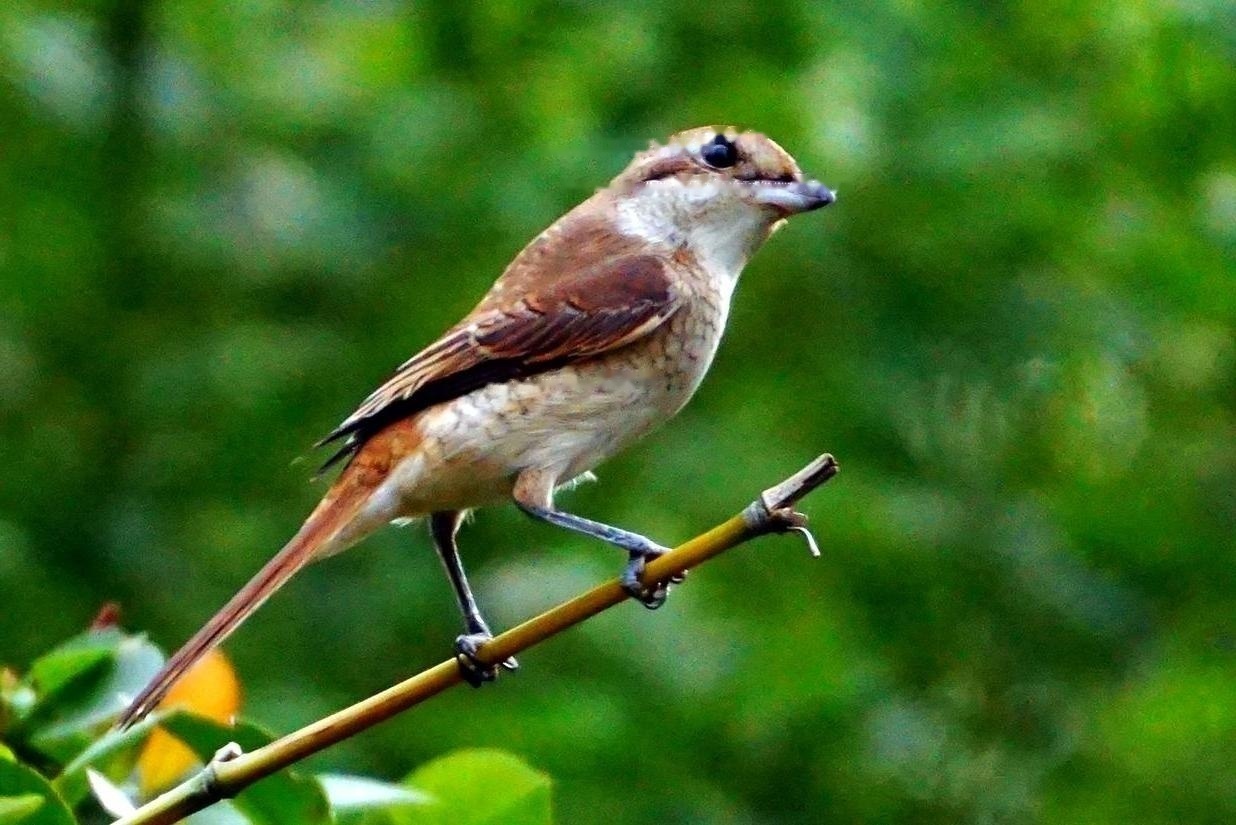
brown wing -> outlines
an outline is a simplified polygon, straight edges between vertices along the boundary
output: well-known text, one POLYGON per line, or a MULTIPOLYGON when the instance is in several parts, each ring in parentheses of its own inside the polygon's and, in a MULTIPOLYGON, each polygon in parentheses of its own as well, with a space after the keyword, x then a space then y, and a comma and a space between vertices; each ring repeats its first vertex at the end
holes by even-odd
POLYGON ((577 274, 566 274, 541 289, 497 305, 488 300, 444 336, 405 363, 320 443, 324 444, 347 437, 348 443, 328 464, 354 452, 368 438, 390 422, 488 385, 548 371, 629 344, 657 328, 677 310, 680 301, 662 261, 651 255, 633 255, 612 260, 577 274))

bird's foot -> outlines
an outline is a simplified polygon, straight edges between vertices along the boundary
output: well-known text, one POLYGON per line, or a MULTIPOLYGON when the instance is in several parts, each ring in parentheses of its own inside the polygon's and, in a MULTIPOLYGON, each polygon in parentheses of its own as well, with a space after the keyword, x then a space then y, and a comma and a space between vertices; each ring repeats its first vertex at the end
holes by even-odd
POLYGON ((514 671, 520 666, 514 657, 509 657, 495 666, 486 664, 480 661, 477 656, 480 647, 493 638, 492 634, 486 631, 469 633, 458 636, 455 641, 456 661, 462 676, 466 682, 474 687, 479 687, 486 683, 496 680, 499 670, 514 671))
POLYGON ((631 551, 629 561, 621 577, 621 585, 627 593, 651 611, 663 606, 673 585, 681 584, 686 579, 686 570, 664 581, 645 586, 641 581, 647 562, 668 552, 667 548, 650 543, 648 547, 631 551))

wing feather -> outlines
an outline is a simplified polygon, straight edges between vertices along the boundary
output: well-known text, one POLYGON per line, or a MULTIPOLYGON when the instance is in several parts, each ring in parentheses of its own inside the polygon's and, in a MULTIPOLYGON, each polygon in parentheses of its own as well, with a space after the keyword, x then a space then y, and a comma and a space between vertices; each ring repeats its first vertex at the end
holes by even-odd
POLYGON ((607 261, 582 272, 566 274, 532 293, 500 304, 487 300, 463 321, 405 363, 319 444, 348 439, 329 463, 352 454, 369 437, 393 421, 491 384, 525 377, 596 356, 638 340, 660 326, 679 308, 680 297, 662 260, 652 255, 630 255, 607 261))

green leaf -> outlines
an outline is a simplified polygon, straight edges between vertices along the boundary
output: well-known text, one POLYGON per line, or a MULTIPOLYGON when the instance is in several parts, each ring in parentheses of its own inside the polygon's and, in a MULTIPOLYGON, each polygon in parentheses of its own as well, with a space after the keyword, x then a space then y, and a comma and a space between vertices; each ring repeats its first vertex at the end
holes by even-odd
POLYGON ((548 775, 531 767, 514 755, 494 749, 469 749, 452 753, 424 765, 408 777, 405 784, 429 795, 433 801, 421 807, 394 812, 393 819, 401 825, 537 825, 552 823, 551 803, 552 781, 548 775))
POLYGON ((74 680, 99 667, 114 657, 115 645, 91 641, 85 644, 80 637, 40 657, 32 665, 28 676, 39 697, 53 695, 74 680))
POLYGON ((142 636, 127 636, 113 629, 85 634, 69 641, 36 664, 42 674, 56 685, 56 690, 44 695, 22 725, 32 747, 60 763, 68 762, 91 743, 101 728, 106 726, 161 667, 163 654, 142 636))
POLYGON ((3 743, 0 743, 0 760, 11 761, 9 762, 16 761, 16 758, 11 749, 3 743))
MULTIPOLYGON (((432 800, 423 792, 402 786, 364 777, 334 774, 325 774, 318 777, 328 797, 332 810, 337 817, 348 820, 363 819, 362 815, 427 804, 432 800)), ((365 821, 381 820, 389 822, 390 818, 378 817, 366 817, 365 821)))
POLYGON ((69 810, 45 779, 33 770, 19 763, 0 760, 0 805, 8 805, 0 808, 0 825, 74 825, 74 819, 69 810))
MULTIPOLYGON (((53 786, 70 805, 74 806, 90 792, 85 770, 92 767, 101 771, 119 754, 130 756, 128 752, 136 748, 149 734, 151 729, 163 719, 166 713, 154 713, 124 731, 110 729, 100 738, 94 741, 70 761, 52 782, 53 786)), ((125 764, 130 768, 132 760, 128 759, 125 764)))
POLYGON ((194 814, 186 820, 187 825, 249 825, 250 819, 241 812, 231 800, 222 800, 194 814))
POLYGON ((25 681, 9 681, 6 677, 12 675, 10 671, 0 669, 0 729, 8 736, 10 728, 20 724, 36 703, 38 698, 32 687, 25 681))
POLYGON ((130 815, 136 810, 136 805, 130 795, 107 777, 92 769, 88 769, 86 773, 90 789, 96 802, 110 817, 119 818, 130 815))
POLYGON ((335 812, 348 812, 427 804, 431 798, 421 791, 365 777, 336 774, 322 774, 318 778, 335 812))
POLYGON ((34 793, 0 797, 0 825, 7 825, 24 821, 44 804, 44 797, 34 793))
MULTIPOLYGON (((329 806, 323 788, 315 779, 302 777, 287 771, 280 771, 245 790, 233 800, 233 805, 254 825, 283 825, 290 822, 305 825, 330 822, 329 806)), ((269 743, 273 737, 253 724, 240 723, 231 728, 189 713, 176 713, 163 721, 162 726, 188 746, 204 762, 209 761, 218 749, 231 742, 237 742, 246 753, 269 743)))
POLYGON ((115 659, 126 636, 118 629, 111 628, 103 630, 85 632, 67 640, 34 661, 24 682, 34 690, 39 706, 51 703, 71 686, 86 680, 99 678, 106 669, 107 664, 115 659))

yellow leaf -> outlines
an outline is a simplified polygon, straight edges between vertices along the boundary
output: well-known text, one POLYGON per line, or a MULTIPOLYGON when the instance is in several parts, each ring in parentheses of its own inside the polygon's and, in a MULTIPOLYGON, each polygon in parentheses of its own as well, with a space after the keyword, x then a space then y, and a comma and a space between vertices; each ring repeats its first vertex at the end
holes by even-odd
MULTIPOLYGON (((207 654, 174 685, 159 705, 160 709, 180 708, 224 724, 232 722, 239 708, 241 699, 239 681, 228 659, 217 649, 207 654)), ((196 756, 190 749, 162 728, 156 728, 147 740, 139 756, 136 767, 138 782, 143 797, 149 797, 172 785, 199 763, 196 756)))

